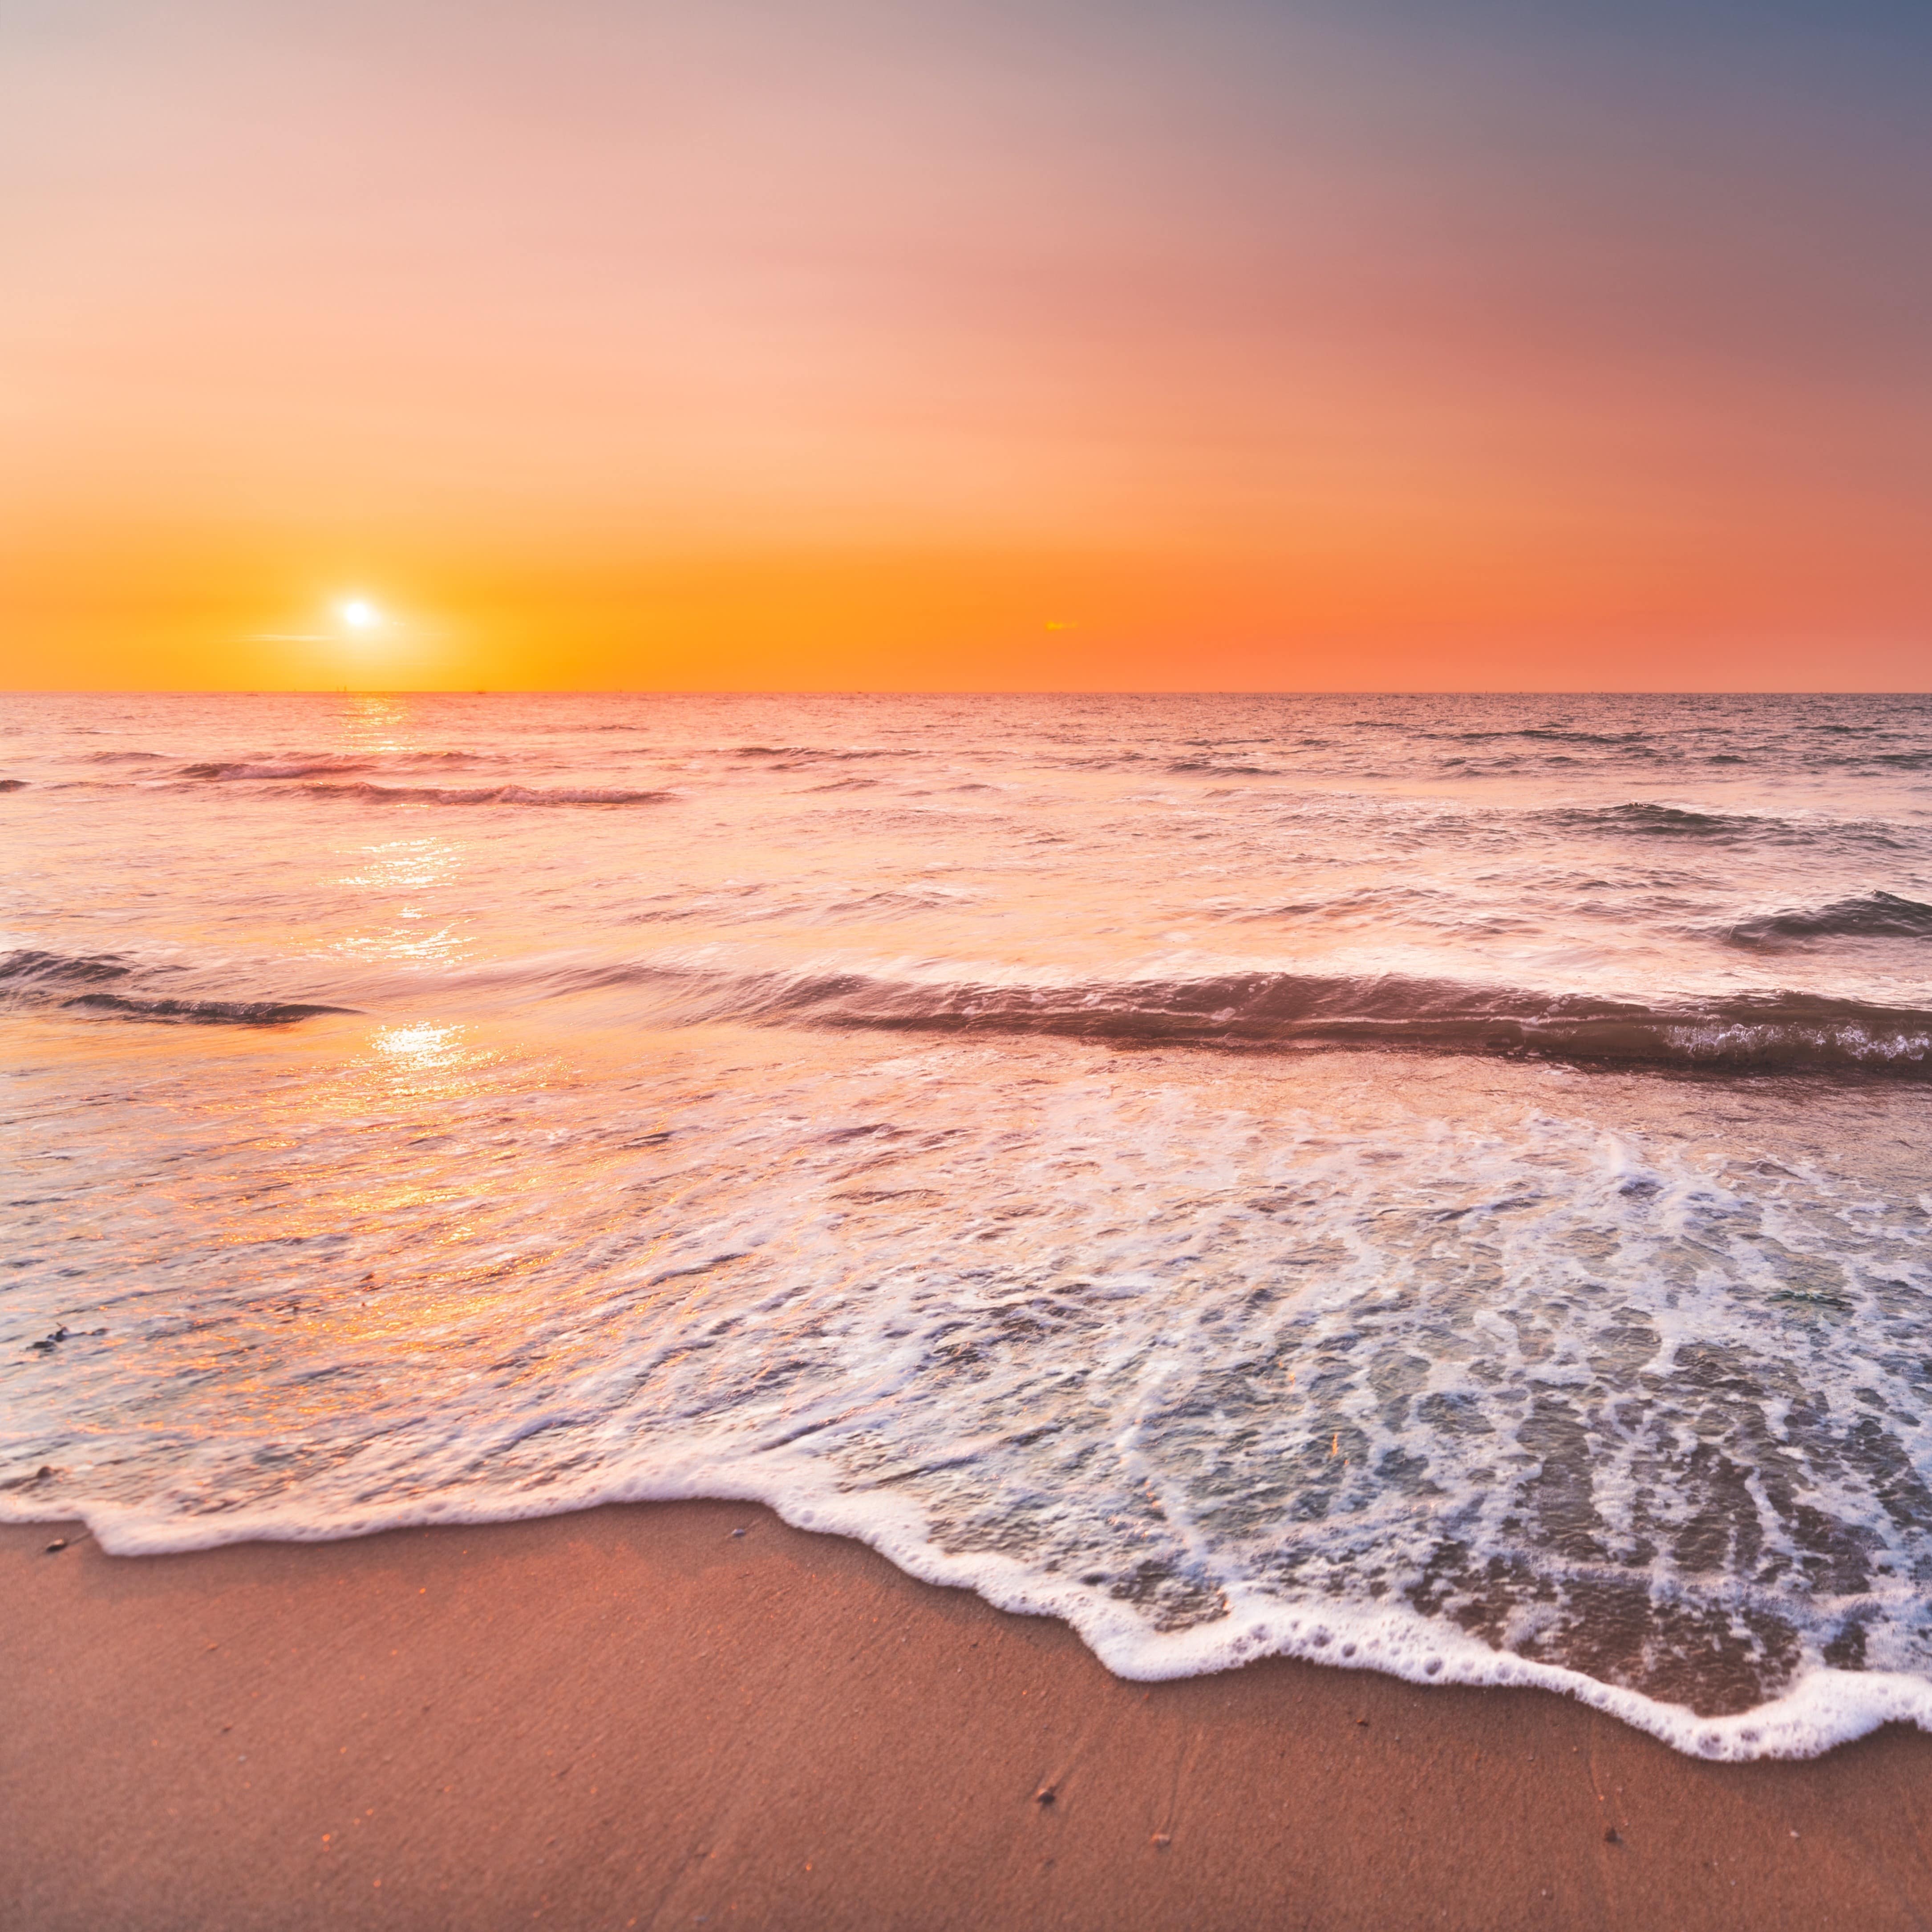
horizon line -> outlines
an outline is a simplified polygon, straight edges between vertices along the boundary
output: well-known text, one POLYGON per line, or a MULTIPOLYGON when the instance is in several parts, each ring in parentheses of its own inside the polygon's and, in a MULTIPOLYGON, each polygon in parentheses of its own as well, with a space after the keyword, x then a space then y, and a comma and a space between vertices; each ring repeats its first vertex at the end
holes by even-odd
POLYGON ((1544 697, 1688 697, 1856 696, 1888 698, 1932 696, 1932 687, 1538 687, 1520 686, 1286 687, 1204 687, 677 686, 244 686, 213 687, 122 686, 82 688, 0 687, 0 697, 170 696, 544 697, 607 696, 682 697, 928 697, 932 698, 1100 697, 1174 698, 1238 697, 1357 698, 1445 696, 1544 697))

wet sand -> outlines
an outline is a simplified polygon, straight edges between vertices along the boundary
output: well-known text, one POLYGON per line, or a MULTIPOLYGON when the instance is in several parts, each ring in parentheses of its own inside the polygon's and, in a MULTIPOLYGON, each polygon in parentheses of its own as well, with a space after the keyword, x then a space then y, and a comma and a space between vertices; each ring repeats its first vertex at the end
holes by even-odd
POLYGON ((5 1628, 0 1703, 0 1924, 26 1932, 305 1932, 305 1928, 1873 1928, 1932 1923, 1932 1737, 1893 1729, 1808 1764, 1697 1763, 1570 1701, 1534 1691, 1414 1688, 1382 1677, 1274 1659, 1230 1675, 1149 1687, 1111 1678, 1065 1628, 910 1580, 860 1546, 794 1531, 754 1507, 692 1502, 625 1508, 489 1528, 407 1532, 326 1546, 251 1545, 168 1558, 110 1559, 88 1539, 48 1556, 57 1528, 0 1528, 5 1628))

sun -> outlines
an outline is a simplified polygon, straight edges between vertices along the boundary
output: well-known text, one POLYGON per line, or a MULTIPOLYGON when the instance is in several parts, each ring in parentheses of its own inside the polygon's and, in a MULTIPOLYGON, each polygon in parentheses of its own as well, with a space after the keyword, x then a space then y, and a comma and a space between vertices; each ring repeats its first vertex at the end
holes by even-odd
POLYGON ((368 631, 378 627, 382 622, 382 614, 374 604, 364 598, 358 597, 346 599, 338 606, 339 614, 344 622, 354 631, 368 631))

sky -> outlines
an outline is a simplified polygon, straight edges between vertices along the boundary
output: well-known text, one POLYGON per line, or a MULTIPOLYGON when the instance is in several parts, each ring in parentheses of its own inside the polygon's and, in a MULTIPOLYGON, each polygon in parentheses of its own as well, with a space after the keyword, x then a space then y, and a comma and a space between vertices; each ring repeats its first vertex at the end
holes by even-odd
POLYGON ((1925 689, 1932 680, 1932 7, 1868 0, 0 0, 0 682, 25 688, 1925 689))

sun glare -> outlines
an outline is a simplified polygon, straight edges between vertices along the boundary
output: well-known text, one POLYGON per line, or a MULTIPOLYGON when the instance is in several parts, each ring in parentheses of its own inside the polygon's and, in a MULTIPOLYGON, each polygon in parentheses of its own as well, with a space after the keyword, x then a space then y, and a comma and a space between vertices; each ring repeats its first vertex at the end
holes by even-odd
POLYGON ((340 614, 344 622, 353 629, 364 632, 374 628, 382 622, 382 614, 373 604, 358 597, 345 601, 339 607, 340 614))

